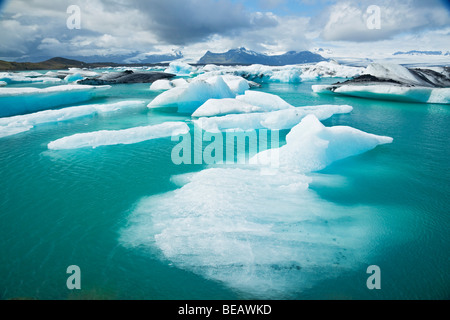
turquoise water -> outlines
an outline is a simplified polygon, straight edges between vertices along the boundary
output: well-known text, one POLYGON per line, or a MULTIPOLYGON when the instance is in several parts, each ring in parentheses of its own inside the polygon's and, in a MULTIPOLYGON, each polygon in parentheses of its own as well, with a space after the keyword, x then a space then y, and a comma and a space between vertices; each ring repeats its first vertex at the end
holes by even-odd
MULTIPOLYGON (((64 151, 48 151, 47 144, 52 141, 76 133, 110 129, 121 129, 170 121, 185 121, 188 117, 153 111, 132 111, 77 119, 65 122, 41 125, 25 133, 0 139, 0 295, 1 299, 24 297, 42 299, 233 299, 266 298, 252 292, 248 292, 179 267, 164 258, 158 250, 144 246, 127 246, 122 237, 129 225, 130 217, 141 200, 151 195, 164 194, 177 188, 171 181, 172 176, 206 169, 201 165, 175 166, 170 159, 172 148, 177 144, 169 139, 159 139, 136 144, 64 151), (74 293, 66 288, 67 266, 79 265, 82 272, 82 290, 74 293)), ((328 126, 347 125, 371 133, 393 137, 395 143, 382 146, 364 154, 337 162, 322 171, 310 187, 320 200, 344 209, 357 210, 359 225, 371 231, 362 247, 364 255, 338 276, 330 276, 320 269, 316 271, 319 279, 288 294, 280 293, 276 298, 305 299, 445 299, 450 297, 449 225, 450 221, 450 180, 449 165, 450 106, 391 102, 316 95, 310 91, 314 81, 300 84, 264 84, 260 90, 277 94, 295 106, 326 104, 350 104, 355 108, 351 114, 334 116, 323 123, 328 126), (382 290, 369 291, 366 286, 368 265, 379 265, 382 272, 382 290)), ((94 99, 92 103, 110 102, 119 99, 142 99, 149 102, 158 94, 148 91, 148 85, 114 86, 105 97, 94 99)), ((322 80, 321 85, 337 80, 322 80)))

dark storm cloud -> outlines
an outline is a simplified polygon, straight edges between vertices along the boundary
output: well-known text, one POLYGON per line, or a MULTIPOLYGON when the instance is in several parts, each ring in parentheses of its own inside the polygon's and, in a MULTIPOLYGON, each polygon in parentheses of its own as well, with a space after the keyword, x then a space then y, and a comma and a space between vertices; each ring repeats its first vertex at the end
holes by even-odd
POLYGON ((158 36, 160 40, 170 44, 183 45, 203 40, 214 34, 227 35, 240 30, 255 28, 275 26, 278 22, 269 16, 264 14, 257 15, 248 13, 243 6, 239 4, 235 4, 228 0, 174 0, 166 1, 153 0, 149 1, 138 1, 136 4, 140 10, 144 11, 149 18, 149 28, 158 36))

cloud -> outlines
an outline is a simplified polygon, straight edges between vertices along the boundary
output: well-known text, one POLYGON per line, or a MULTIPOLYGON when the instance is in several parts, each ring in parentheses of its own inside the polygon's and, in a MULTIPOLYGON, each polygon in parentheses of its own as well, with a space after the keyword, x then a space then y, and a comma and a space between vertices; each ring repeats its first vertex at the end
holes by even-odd
POLYGON ((268 22, 273 24, 275 21, 270 16, 263 13, 256 15, 247 11, 243 5, 234 3, 228 0, 174 0, 168 1, 153 0, 138 2, 139 8, 148 15, 150 29, 156 34, 160 41, 178 45, 183 45, 204 40, 214 35, 219 34, 221 35, 234 34, 238 31, 247 30, 256 27, 262 27, 268 22))
MULTIPOLYGON (((0 56, 4 57, 101 56, 119 55, 138 56, 145 53, 168 53, 174 50, 182 50, 184 55, 198 58, 208 50, 217 52, 239 47, 270 53, 279 53, 291 50, 307 50, 319 44, 334 46, 343 41, 350 47, 360 44, 391 40, 391 46, 404 42, 399 38, 419 34, 424 35, 432 31, 445 29, 450 24, 448 12, 439 0, 410 0, 406 1, 368 0, 348 0, 344 1, 322 0, 313 3, 309 0, 164 0, 62 0, 57 2, 49 0, 16 0, 8 2, 0 16, 0 56), (74 4, 81 8, 81 30, 70 30, 66 28, 67 7, 74 4), (381 6, 381 30, 371 30, 367 28, 367 7, 373 4, 381 6)), ((439 43, 437 33, 432 37, 439 43)), ((449 36, 441 35, 444 40, 449 36)), ((430 46, 437 46, 427 41, 430 46)))
POLYGON ((367 21, 370 15, 367 11, 368 7, 376 3, 376 1, 352 1, 340 2, 330 7, 326 13, 328 19, 324 27, 321 35, 324 40, 341 41, 367 42, 391 39, 397 35, 404 33, 418 32, 447 26, 450 22, 450 17, 447 11, 443 9, 440 1, 428 1, 426 6, 423 1, 412 0, 406 1, 397 1, 378 1, 378 5, 380 9, 381 26, 380 30, 368 28, 367 21))

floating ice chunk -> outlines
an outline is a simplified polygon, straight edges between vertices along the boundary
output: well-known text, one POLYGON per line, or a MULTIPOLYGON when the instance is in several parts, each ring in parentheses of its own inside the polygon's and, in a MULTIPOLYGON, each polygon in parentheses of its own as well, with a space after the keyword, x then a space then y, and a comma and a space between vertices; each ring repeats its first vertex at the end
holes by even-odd
POLYGON ((150 89, 152 91, 157 91, 168 90, 173 88, 172 82, 171 81, 166 79, 161 79, 163 80, 158 80, 151 84, 150 89))
POLYGON ((51 150, 58 150, 75 149, 88 147, 95 148, 102 146, 124 144, 133 144, 149 140, 180 135, 185 134, 189 132, 189 128, 187 124, 182 122, 167 122, 157 125, 145 126, 127 129, 123 130, 111 131, 106 130, 88 133, 82 133, 62 138, 53 142, 49 143, 48 148, 51 150))
POLYGON ((163 93, 158 96, 149 104, 149 108, 168 107, 177 107, 179 113, 188 113, 192 114, 195 110, 208 100, 211 99, 234 98, 235 96, 225 82, 222 77, 215 77, 204 80, 195 79, 185 87, 177 87, 163 93))
POLYGON ((229 99, 211 99, 206 102, 195 111, 192 115, 192 117, 205 117, 220 116, 230 114, 251 113, 265 111, 260 107, 255 106, 235 99, 229 99))
POLYGON ((314 115, 321 120, 325 120, 336 114, 342 114, 349 113, 354 109, 350 106, 346 105, 323 105, 319 106, 315 106, 294 108, 294 107, 288 109, 270 112, 245 114, 231 114, 220 117, 202 118, 192 121, 198 126, 204 130, 209 132, 232 131, 244 131, 258 129, 266 129, 277 130, 290 129, 297 125, 303 118, 310 114, 314 115))
POLYGON ((129 109, 141 108, 145 108, 145 101, 122 101, 117 103, 87 105, 71 107, 58 110, 48 110, 30 114, 4 118, 0 118, 0 138, 27 131, 38 125, 48 123, 65 121, 80 117, 112 112, 129 109))
POLYGON ((187 76, 196 71, 196 68, 186 63, 178 61, 174 61, 169 64, 169 67, 164 71, 167 73, 174 74, 178 76, 187 76))
POLYGON ((313 91, 317 93, 334 94, 373 99, 377 99, 393 101, 400 101, 422 103, 427 103, 450 104, 450 88, 411 87, 395 85, 381 85, 346 85, 334 86, 318 85, 312 86, 313 91))
POLYGON ((287 109, 294 107, 281 98, 279 96, 263 92, 257 91, 246 91, 244 95, 237 96, 236 99, 243 102, 260 107, 265 111, 273 111, 287 109))
POLYGON ((311 114, 305 117, 300 124, 293 128, 286 138, 286 145, 278 149, 273 149, 265 151, 255 156, 258 163, 265 164, 270 164, 270 160, 275 157, 279 159, 279 166, 284 170, 306 173, 321 170, 334 162, 351 156, 360 154, 372 149, 379 145, 384 144, 392 143, 393 139, 389 137, 379 136, 363 132, 353 128, 344 126, 328 128, 323 125, 315 116, 311 114))
POLYGON ((64 81, 69 83, 79 81, 77 80, 82 80, 83 78, 84 77, 80 75, 82 74, 76 73, 75 74, 71 74, 66 76, 64 79, 64 81))
POLYGON ((236 99, 211 99, 197 109, 192 116, 195 117, 204 117, 221 116, 229 114, 251 113, 258 112, 267 112, 288 109, 294 109, 294 107, 281 98, 279 96, 257 91, 246 91, 244 95, 237 96, 236 99))
POLYGON ((92 86, 70 85, 62 85, 43 89, 33 88, 0 88, 0 117, 6 117, 20 114, 24 114, 53 108, 59 106, 68 105, 89 100, 95 96, 102 93, 110 88, 110 86, 92 86))
POLYGON ((292 131, 285 146, 280 149, 284 162, 277 175, 268 176, 255 169, 212 168, 174 180, 185 185, 174 191, 153 196, 141 201, 130 217, 126 228, 122 231, 120 242, 129 248, 146 246, 158 249, 165 258, 177 266, 223 284, 253 297, 268 298, 281 298, 292 297, 320 281, 337 276, 344 272, 358 268, 360 263, 366 260, 367 245, 372 239, 371 226, 365 218, 368 208, 338 206, 321 199, 308 188, 311 179, 302 173, 289 171, 291 167, 308 171, 323 167, 338 159, 362 153, 381 143, 387 143, 391 139, 369 135, 351 128, 325 128, 311 115, 292 131))
POLYGON ((6 82, 7 84, 26 83, 60 83, 64 80, 57 78, 40 75, 39 77, 35 77, 27 76, 26 74, 18 73, 0 73, 0 81, 6 82))

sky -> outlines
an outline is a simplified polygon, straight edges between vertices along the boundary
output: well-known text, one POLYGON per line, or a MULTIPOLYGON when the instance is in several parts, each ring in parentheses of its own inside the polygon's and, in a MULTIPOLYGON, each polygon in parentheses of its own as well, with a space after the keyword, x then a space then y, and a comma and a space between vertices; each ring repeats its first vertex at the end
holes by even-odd
POLYGON ((138 62, 148 55, 169 53, 180 50, 188 59, 197 60, 207 51, 224 52, 230 49, 242 47, 267 54, 278 54, 293 50, 298 51, 323 48, 338 56, 350 56, 367 57, 391 55, 398 51, 422 50, 433 51, 450 51, 450 1, 436 0, 345 0, 341 1, 323 0, 105 0, 0 0, 0 60, 35 60, 41 57, 54 57, 125 56, 128 62, 138 62), (74 20, 73 12, 66 12, 72 4, 79 8, 79 20, 74 20), (80 22, 79 28, 68 28, 67 20, 80 22), (372 6, 379 8, 379 20, 373 11, 366 11, 372 6), (368 27, 373 21, 380 21, 376 28, 368 27))

